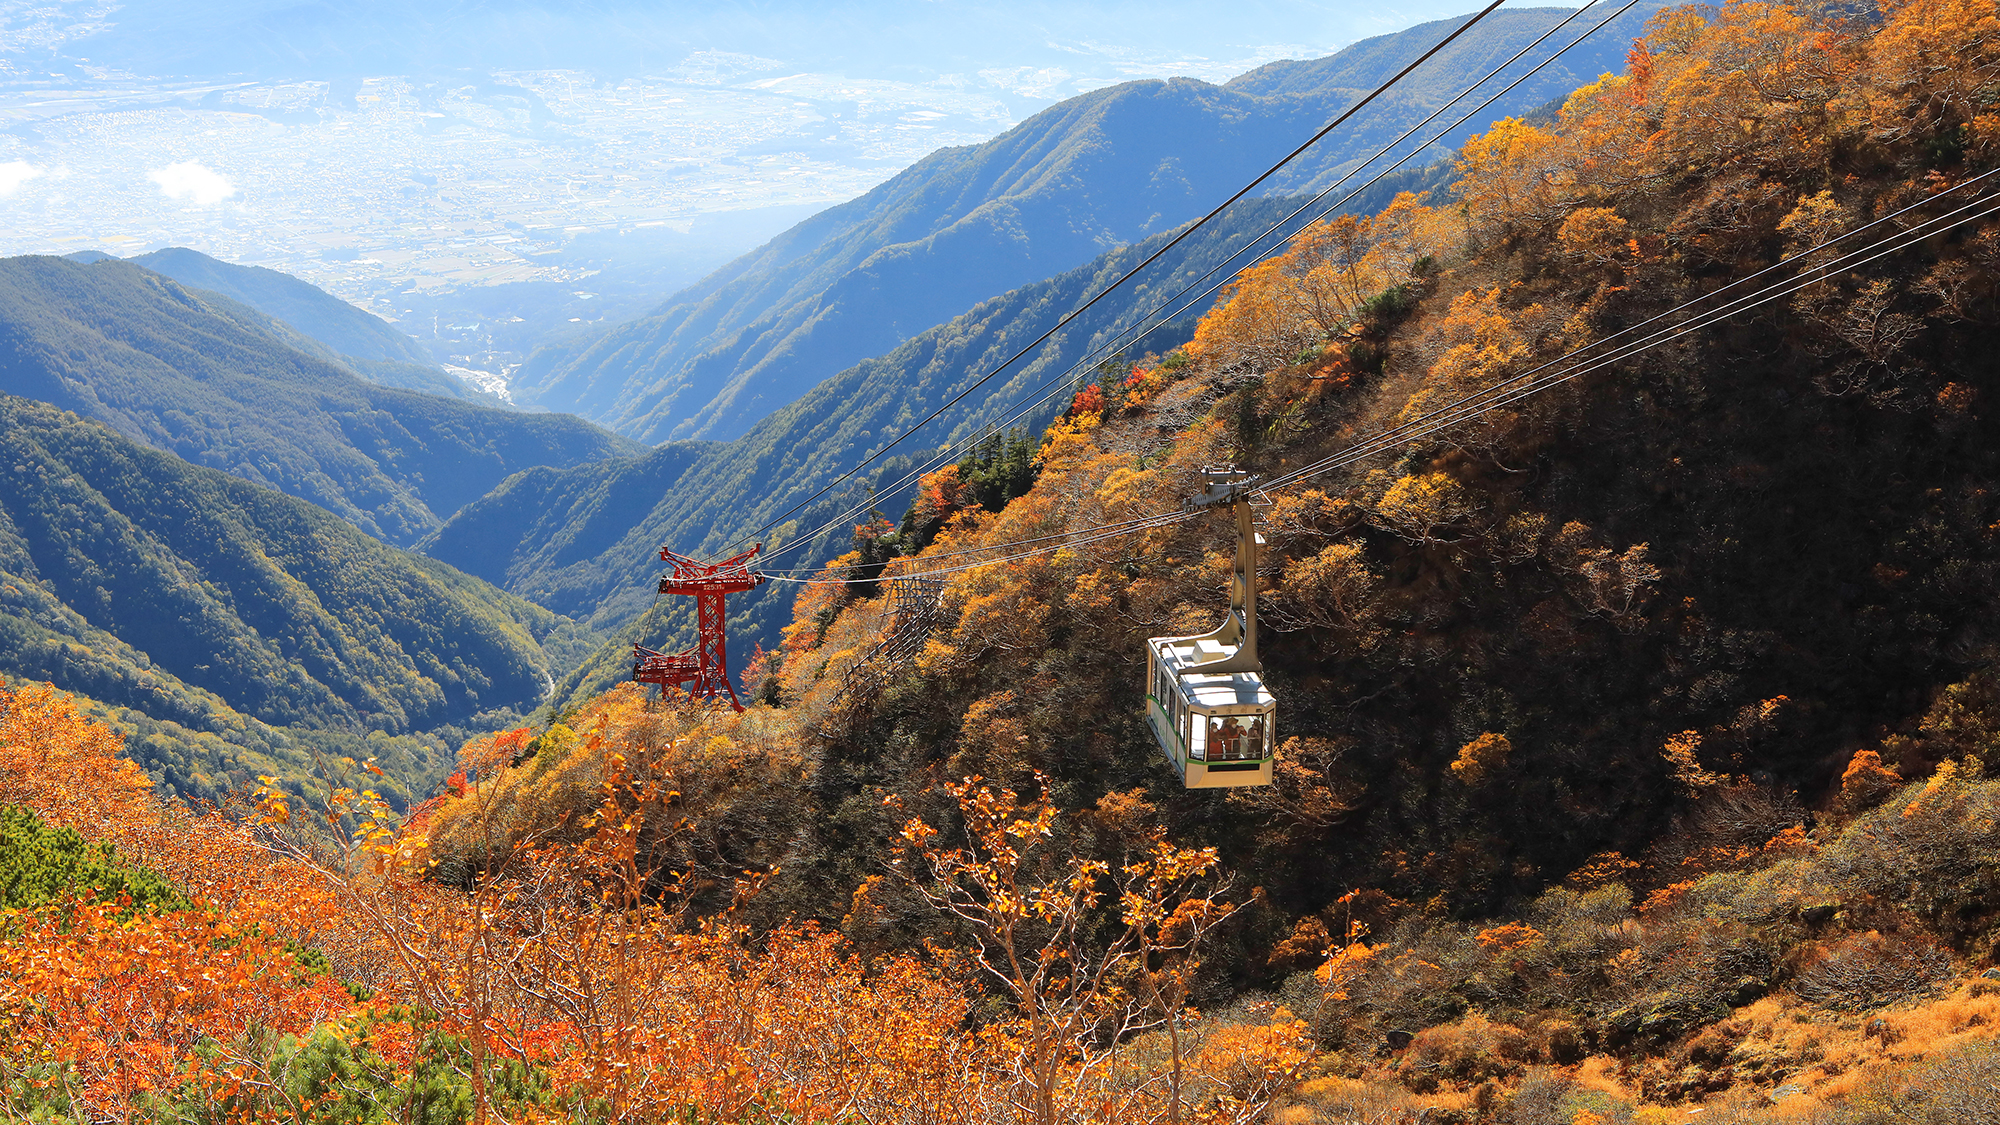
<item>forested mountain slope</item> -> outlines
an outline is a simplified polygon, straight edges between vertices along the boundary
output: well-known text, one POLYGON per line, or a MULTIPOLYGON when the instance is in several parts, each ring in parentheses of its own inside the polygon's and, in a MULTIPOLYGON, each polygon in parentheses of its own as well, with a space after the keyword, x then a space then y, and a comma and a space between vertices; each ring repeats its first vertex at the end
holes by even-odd
POLYGON ((535 465, 569 466, 641 448, 573 417, 523 414, 369 384, 334 363, 301 352, 270 331, 264 315, 118 259, 86 265, 49 256, 0 259, 0 390, 55 404, 99 421, 135 440, 317 503, 384 541, 409 544, 513 472, 535 465))
MULTIPOLYGON (((535 705, 551 674, 564 671, 574 628, 561 618, 434 561, 381 544, 311 504, 130 442, 102 425, 28 399, 0 398, 0 598, 0 673, 54 684, 160 724, 221 735, 237 726, 236 749, 290 740, 267 731, 253 738, 243 730, 243 716, 271 727, 401 734, 464 721, 477 712, 535 705)), ((221 797, 232 761, 206 775, 162 778, 188 796, 221 797)))
MULTIPOLYGON (((1865 245, 1983 197, 2000 158, 2000 26, 1990 5, 1941 0, 1900 9, 1879 31, 1758 3, 1679 12, 1656 29, 1628 74, 1579 90, 1547 128, 1507 121, 1466 147, 1456 206, 1412 209, 1307 237, 1205 319, 1180 368, 1156 367, 1081 394, 1042 444, 1037 485, 996 515, 934 478, 909 526, 943 526, 930 552, 964 552, 1176 509, 1203 465, 1234 461, 1269 480, 1770 267, 1816 283, 1467 423, 1272 491, 1263 510, 1262 659, 1281 710, 1277 785, 1228 793, 1182 790, 1142 724, 1144 638, 1210 628, 1226 603, 1226 521, 1210 517, 946 576, 940 619, 917 658, 848 678, 890 624, 888 599, 864 584, 810 588, 757 694, 825 741, 782 868, 782 909, 841 917, 856 886, 891 931, 922 912, 892 889, 903 809, 940 809, 939 780, 978 776, 1074 810, 1072 842, 1117 866, 1157 826, 1178 844, 1211 844, 1267 908, 1207 964, 1290 998, 1312 987, 1296 969, 1367 930, 1345 1014, 1322 1032, 1349 1069, 1466 1121, 1590 1121, 1726 1093, 1745 1114, 1773 1099, 1859 1096, 1860 1011, 1943 1052, 1949 1035, 1991 1036, 1952 1011, 1991 990, 1972 978, 1994 959, 2000 709, 1999 366, 1985 340, 2000 317, 2000 221, 1989 214, 1867 262, 1794 257, 1843 232, 1865 245), (1594 1054, 1603 1083, 1567 1070, 1594 1054)), ((849 566, 898 548, 882 527, 849 566)))
MULTIPOLYGON (((420 547, 424 552, 555 610, 657 645, 683 647, 692 643, 693 607, 684 599, 654 599, 658 547, 663 543, 683 552, 717 550, 788 511, 1018 351, 1061 315, 1137 263, 1167 236, 1160 236, 1044 282, 1022 287, 825 381, 732 443, 670 442, 642 458, 523 473, 459 512, 420 547)), ((1231 250, 1284 218, 1299 201, 1247 200, 1190 242, 1182 267, 1109 296, 1099 309, 904 443, 889 459, 783 521, 767 538, 772 546, 810 532, 821 532, 782 565, 809 569, 845 549, 850 528, 866 511, 822 531, 821 525, 865 497, 864 483, 888 487, 917 457, 999 425, 1049 387, 1067 387, 1069 367, 1144 322, 1147 312, 1222 261, 1231 250)), ((789 611, 789 590, 769 587, 731 602, 738 651, 774 643, 789 611)), ((1124 345, 1123 355, 1166 350, 1186 339, 1202 303, 1177 324, 1124 345)), ((584 675, 594 691, 630 670, 622 645, 611 645, 584 675)), ((1063 392, 1028 417, 1030 428, 1043 426, 1068 396, 1063 392)), ((900 506, 915 487, 907 484, 884 501, 900 506)))
POLYGON ((1453 197, 1312 228, 1240 283, 1174 356, 1103 371, 1035 441, 1011 445, 1001 496, 979 460, 930 474, 906 516, 856 527, 854 550, 801 592, 781 646, 754 664, 746 711, 694 705, 627 684, 464 743, 458 776, 405 819, 354 793, 351 818, 294 816, 283 793, 257 792, 255 826, 170 814, 50 692, 0 692, 0 798, 38 811, 5 819, 0 866, 38 864, 1 939, 0 1049, 23 1112, 52 1118, 83 1101, 114 1117, 198 1120, 219 1105, 278 1120, 402 1105, 502 1118, 1092 1125, 1267 1121, 1291 1125, 1991 1125, 2000 1102, 2000 606, 2000 368, 1988 343, 2000 296, 2000 23, 1990 0, 1910 0, 1871 25, 1749 1, 1677 10, 1653 28, 1626 75, 1579 89, 1547 123, 1506 121, 1467 145, 1453 197), (1269 788, 1188 791, 1162 760, 1142 719, 1144 638, 1212 626, 1226 605, 1233 535, 1217 510, 1179 507, 1218 462, 1259 474, 1261 652, 1281 742, 1269 788), (1354 444, 1540 370, 1575 375, 1448 427, 1404 429, 1365 457, 1354 444), (1797 281, 1716 325, 1682 323, 1683 306, 1750 278, 1797 281), (935 613, 895 617, 879 578, 929 571, 943 583, 935 613), (1566 361, 1660 323, 1688 331, 1587 371, 1566 361), (885 629, 922 626, 906 660, 868 662, 885 629), (1822 246, 1843 233, 1880 254, 1839 261, 1822 246))
POLYGON ((269 269, 227 263, 187 248, 168 248, 127 259, 133 263, 180 282, 186 286, 219 293, 274 317, 341 354, 360 359, 391 361, 434 367, 428 355, 409 337, 378 317, 293 276, 269 269))
MULTIPOLYGON (((1445 34, 1448 25, 1430 25, 1350 47, 1334 75, 1360 90, 1274 75, 1247 91, 1184 79, 1127 83, 1062 102, 984 145, 938 151, 859 199, 822 212, 672 298, 652 315, 581 342, 545 350, 517 375, 516 400, 578 413, 638 439, 735 438, 827 377, 868 356, 880 355, 988 298, 1081 265, 1107 250, 1183 225, 1227 197, 1445 34)), ((1267 190, 1294 193, 1357 161, 1454 95, 1468 82, 1569 12, 1534 8, 1476 27, 1447 61, 1438 61, 1312 151, 1267 190)), ((1640 22, 1636 13, 1571 53, 1544 75, 1588 78, 1615 65, 1640 22)), ((1547 99, 1525 87, 1491 109, 1481 123, 1547 99)))
MULTIPOLYGON (((1134 672, 1146 636, 1189 632, 1221 612, 1222 521, 1196 518, 1096 546, 948 576, 943 631, 882 699, 855 710, 848 764, 876 776, 1038 770, 1080 794, 1146 785, 1175 829, 1214 836, 1281 901, 1329 902, 1343 883, 1484 912, 1559 879, 1601 850, 1642 857, 1695 793, 1738 781, 1775 801, 1824 799, 1862 748, 1913 776, 1970 750, 1989 754, 1983 722, 1945 711, 1985 708, 2000 653, 1999 417, 2000 363, 1980 341, 2000 318, 2000 219, 1976 221, 1825 276, 1795 293, 1457 426, 1270 492, 1263 656, 1295 737, 1286 785, 1228 799, 1259 815, 1214 819, 1216 795, 1162 789, 1134 672), (972 715, 1009 716, 1024 749, 980 738, 972 715), (915 757, 876 761, 889 744, 915 757)), ((996 515, 925 488, 946 551, 1176 511, 1202 465, 1234 461, 1269 480, 1768 268, 1845 231, 1864 245, 1990 194, 1968 180, 2000 164, 2000 119, 1992 115, 2000 26, 1980 4, 1941 3, 1875 34, 1755 3, 1677 15, 1654 33, 1632 73, 1578 90, 1549 127, 1506 121, 1467 146, 1454 206, 1411 206, 1313 229, 1204 319, 1180 367, 1158 366, 1087 390, 1048 433, 1035 488, 996 515), (1915 204, 1916 212, 1869 231, 1862 224, 1915 204)), ((826 707, 885 607, 831 585, 800 599, 780 698, 826 707)), ((1765 281, 1825 263, 1824 250, 1765 281)))
POLYGON ((220 294, 269 316, 331 354, 288 340, 302 350, 345 367, 370 382, 496 406, 500 401, 442 370, 410 337, 380 318, 297 278, 271 269, 230 264, 186 248, 169 248, 130 258, 134 263, 194 288, 220 294))

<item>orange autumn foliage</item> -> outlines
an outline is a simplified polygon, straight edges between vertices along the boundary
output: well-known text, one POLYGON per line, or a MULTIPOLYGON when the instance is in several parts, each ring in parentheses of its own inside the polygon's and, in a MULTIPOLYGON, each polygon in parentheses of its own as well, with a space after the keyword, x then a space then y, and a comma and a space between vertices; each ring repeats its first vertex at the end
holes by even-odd
POLYGON ((0 691, 0 803, 25 806, 49 822, 115 845, 124 861, 146 865, 179 886, 193 904, 190 909, 120 917, 120 904, 68 904, 53 910, 9 912, 0 953, 0 1063, 17 1068, 35 1060, 24 1091, 45 1085, 95 1120, 130 1122, 145 1098, 174 1085, 221 1092, 249 1077, 256 1067, 229 1056, 231 1046, 253 1033, 301 1034, 352 1009, 354 1001, 334 978, 306 969, 283 943, 322 940, 330 952, 356 963, 366 958, 345 941, 331 900, 308 870, 272 858, 245 828, 213 813, 198 816, 156 802, 144 773, 117 756, 122 742, 115 733, 83 716, 73 698, 43 684, 0 691), (202 1044, 223 1046, 205 1055, 194 1050, 202 1044))
POLYGON ((1449 768, 1454 777, 1469 786, 1479 786, 1496 771, 1504 767, 1513 747, 1505 735, 1487 732, 1465 744, 1449 768))
MULTIPOLYGON (((558 1099, 590 1098, 605 1121, 656 1121, 696 1108, 723 1119, 762 1114, 802 1122, 956 1122, 984 1116, 1009 1099, 1022 1040, 1017 1024, 973 1025, 976 982, 953 955, 860 958, 842 936, 792 924, 754 940, 729 914, 693 920, 681 892, 657 893, 646 842, 687 832, 661 783, 679 758, 649 740, 661 737, 717 755, 751 734, 719 717, 688 713, 667 723, 622 692, 577 720, 589 737, 538 742, 594 763, 597 801, 570 842, 526 843, 483 834, 500 847, 467 891, 426 878, 428 840, 385 822, 385 806, 366 789, 335 787, 329 818, 302 815, 270 784, 259 797, 261 827, 163 814, 212 857, 207 872, 152 843, 197 903, 189 910, 118 919, 116 904, 12 917, 0 948, 0 1065, 48 1086, 43 1093, 103 1121, 141 1121, 156 1098, 194 1097, 241 1121, 298 1120, 316 1100, 349 1096, 311 1083, 274 1044, 311 1038, 365 1058, 374 1082, 406 1082, 420 1063, 423 1034, 398 1011, 429 1011, 425 1027, 463 1042, 462 1074, 479 1115, 504 1109, 506 1067, 530 1066, 558 1099), (309 968, 285 943, 295 934, 335 955, 332 976, 309 968), (378 998, 357 1006, 340 977, 367 979, 378 998)), ((1159 849, 1122 873, 1129 923, 1150 937, 1136 947, 1166 959, 1146 987, 1162 998, 1184 996, 1191 939, 1229 915, 1170 890, 1212 867, 1213 855, 1159 849)), ((1279 1011, 1269 1021, 1202 1035, 1188 1054, 1189 1105, 1260 1105, 1291 1083, 1305 1052, 1298 1021, 1279 1011)), ((535 766, 509 764, 527 745, 523 732, 507 732, 469 745, 461 794, 443 800, 438 827, 495 814, 535 766)), ((117 777, 116 740, 78 716, 66 698, 36 693, 40 726, 18 725, 25 763, 52 758, 117 777)), ((1099 1060, 1062 1054, 1063 1082, 1089 1085, 1093 1120, 1143 1119, 1159 1104, 1149 1085, 1103 1084, 1099 1060)), ((11 779, 20 792, 52 789, 28 764, 11 779)))
POLYGON ((1105 398, 1101 387, 1094 383, 1086 387, 1075 396, 1069 409, 1069 414, 1073 416, 1090 415, 1102 415, 1105 407, 1105 398))
POLYGON ((1857 811, 1872 806, 1903 783, 1902 778, 1896 770, 1883 764, 1879 751, 1863 747, 1855 752, 1842 774, 1838 802, 1843 811, 1857 811))
POLYGON ((1426 264, 1450 252, 1462 229, 1449 213, 1424 206, 1417 196, 1404 192, 1376 216, 1345 215, 1314 222, 1294 237, 1286 252, 1240 272, 1225 289, 1222 302, 1202 319, 1185 353, 1211 368, 1228 369, 1245 366, 1266 369, 1295 361, 1302 348, 1342 337, 1370 316, 1370 302, 1385 291, 1412 283, 1426 264))
MULTIPOLYGON (((359 1038, 362 1019, 328 978, 294 971, 278 935, 327 953, 338 976, 435 1012, 440 1033, 463 1040, 481 1114, 502 1103, 498 1072, 535 1067, 562 1097, 596 1099, 610 1120, 786 1115, 798 1121, 962 1121, 1019 1111, 1046 1118, 1056 1096, 1091 1120, 1247 1120, 1297 1081, 1316 1049, 1310 1021, 1271 1001, 1218 1021, 1191 1008, 1198 938, 1229 910, 1207 891, 1182 898, 1155 892, 1189 873, 1207 876, 1215 857, 1198 849, 1138 846, 1115 867, 1078 844, 1092 832, 1146 842, 1151 812, 1137 797, 1102 803, 1094 827, 1044 820, 1032 799, 981 807, 969 787, 955 794, 971 832, 964 855, 932 836, 912 841, 911 865, 969 926, 998 918, 1049 983, 980 977, 968 951, 874 956, 866 945, 809 925, 778 925, 755 937, 733 910, 785 856, 778 840, 754 871, 731 870, 714 823, 733 803, 783 792, 816 765, 803 730, 838 719, 845 671, 879 638, 888 607, 845 587, 810 590, 769 675, 794 713, 695 716, 643 700, 628 688, 593 701, 540 734, 524 729, 475 740, 426 820, 396 824, 361 782, 335 790, 349 815, 305 831, 274 793, 269 825, 158 810, 111 738, 68 713, 55 695, 10 694, 0 787, 169 874, 201 907, 130 924, 91 914, 69 929, 26 918, 18 938, 0 941, 0 1001, 38 1049, 57 1044, 81 1102, 102 1118, 133 1117, 146 1090, 189 1079, 235 1095, 272 1077, 246 1055, 240 1069, 185 1070, 197 1038, 238 1047, 250 1028, 359 1038), (1104 960, 1090 942, 1117 932, 1133 955, 1093 993, 1077 973, 1104 960), (1060 922, 1066 942, 1051 953, 1035 929, 1060 922), (298 827, 288 858, 264 848, 298 827)), ((1582 90, 1549 127, 1512 122, 1466 150, 1466 214, 1474 234, 1541 226, 1572 257, 1615 281, 1652 249, 1604 202, 1617 191, 1781 150, 1774 163, 1810 166, 1829 149, 1819 132, 1869 130, 1878 140, 1913 119, 1888 105, 1927 107, 1928 123, 1965 121, 1968 150, 1985 137, 1992 40, 1981 6, 1943 1, 1897 5, 1875 44, 1771 4, 1671 13, 1637 46, 1628 76, 1582 90), (1828 96, 1855 74, 1873 75, 1867 98, 1828 96)), ((1041 664, 1059 633, 1086 630, 1108 647, 1212 623, 1222 538, 1196 521, 973 568, 948 580, 940 625, 906 674, 949 691, 970 686, 939 760, 1025 778, 1057 742, 1039 704, 1063 683, 1041 664)), ((1189 491, 1195 467, 1229 458, 1239 437, 1203 414, 1207 389, 1138 370, 1122 382, 1092 385, 1050 432, 1036 492, 1000 512, 968 511, 955 467, 924 478, 918 506, 944 525, 935 552, 972 550, 1156 511, 1189 491), (1148 402, 1195 419, 1175 440, 1120 427, 1116 414, 1148 402)), ((1243 276, 1193 349, 1208 375, 1289 372, 1260 389, 1276 417, 1306 379, 1350 389, 1376 370, 1327 354, 1366 334, 1369 303, 1450 255, 1469 231, 1457 212, 1438 214, 1404 201, 1392 230, 1361 219, 1318 227, 1286 257, 1243 276)), ((1287 548, 1274 577, 1295 620, 1365 645, 1381 589, 1400 581, 1352 543, 1323 541, 1372 522, 1415 553, 1513 534, 1456 468, 1419 460, 1350 497, 1281 498, 1287 548)), ((1381 387, 1402 402, 1522 371, 1555 349, 1587 337, 1587 318, 1480 279, 1425 322, 1429 353, 1381 387)), ((1577 913, 1549 922, 1464 926, 1478 962, 1574 957, 1536 980, 1584 988, 1601 947, 1608 980, 1642 976, 1650 962, 1623 935, 1678 923, 1672 905, 1719 893, 1726 880, 1685 878, 1615 925, 1577 913)), ((1400 975, 1437 995, 1458 986, 1414 948, 1333 947, 1325 922, 1299 923, 1273 957, 1333 996, 1400 975)), ((1277 794, 1329 825, 1348 809, 1333 751, 1286 742, 1277 794)), ((1680 861, 1666 878, 1807 862, 1820 845, 1787 828, 1763 843, 1707 847, 1680 861)), ((1957 765, 1887 812, 1912 836, 1959 814, 1969 799, 1957 765)), ((1466 1062, 1468 1082, 1510 1080, 1519 1059, 1485 1049, 1514 1035, 1430 1036, 1431 1063, 1466 1062)), ((1647 565, 1643 543, 1616 568, 1604 547, 1572 550, 1574 577, 1611 616, 1604 592, 1617 574, 1629 600, 1647 565)), ((1668 738, 1659 764, 1702 803, 1730 778, 1704 768, 1702 732, 1668 738)), ((1786 194, 1796 242, 1842 230, 1854 212, 1832 195, 1786 194)), ((911 901, 884 905, 889 876, 877 873, 854 898, 853 930, 910 918, 911 901)), ((1488 780, 1510 751, 1491 733, 1464 746, 1452 774, 1488 780)), ((1637 865, 1610 852, 1579 869, 1575 884, 1606 893, 1637 865)), ((398 1075, 414 1068, 419 1048, 391 1022, 371 1040, 398 1075)), ((1857 756, 1842 781, 1875 789, 1887 768, 1857 756)), ((1720 732, 1706 751, 1711 766, 1730 760, 1720 732)))
POLYGON ((920 524, 938 523, 948 519, 973 502, 973 487, 963 479, 959 466, 953 463, 926 475, 919 479, 918 498, 914 506, 916 521, 920 524))
POLYGON ((354 999, 331 978, 307 974, 293 956, 246 918, 196 909, 162 915, 143 913, 124 923, 117 920, 115 904, 104 904, 56 914, 13 914, 6 920, 16 934, 0 945, 0 1012, 6 1013, 9 1054, 28 1051, 65 1069, 63 1080, 92 1120, 131 1121, 136 1099, 184 1082, 224 1092, 254 1069, 228 1057, 230 1048, 254 1029, 295 1036, 353 1008, 354 999), (204 1044, 225 1044, 220 1059, 202 1059, 194 1048, 204 1044))
POLYGON ((1475 936, 1478 943, 1492 953, 1499 954, 1509 953, 1542 940, 1543 934, 1530 925, 1514 922, 1510 922, 1483 930, 1475 936))
POLYGON ((30 685, 9 689, 0 686, 0 803, 34 808, 47 823, 72 827, 92 837, 154 811, 150 782, 140 768, 118 756, 122 741, 111 729, 89 721, 80 713, 74 698, 47 685, 30 685))
POLYGON ((0 690, 0 804, 28 807, 49 824, 75 828, 87 838, 112 844, 132 861, 156 871, 187 890, 198 901, 226 910, 253 907, 263 913, 263 924, 295 940, 310 941, 330 931, 331 900, 309 871, 271 856, 247 826, 215 812, 199 814, 158 802, 144 773, 120 755, 122 740, 113 730, 85 716, 72 696, 44 684, 0 690))
POLYGON ((1609 884, 1621 882, 1643 866, 1637 862, 1627 859, 1618 851, 1608 851, 1597 854, 1571 874, 1565 881, 1567 885, 1582 890, 1593 890, 1609 884))

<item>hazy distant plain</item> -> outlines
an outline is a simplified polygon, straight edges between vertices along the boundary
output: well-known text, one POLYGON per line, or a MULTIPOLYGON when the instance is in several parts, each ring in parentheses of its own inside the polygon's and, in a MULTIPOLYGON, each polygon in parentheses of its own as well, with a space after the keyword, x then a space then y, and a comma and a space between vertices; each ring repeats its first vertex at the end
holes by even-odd
POLYGON ((955 89, 814 75, 756 75, 778 67, 768 60, 691 59, 694 74, 603 83, 583 71, 502 74, 460 86, 395 77, 361 79, 343 99, 329 82, 104 88, 58 95, 32 90, 0 95, 0 162, 32 169, 5 198, 0 252, 96 249, 122 254, 182 243, 224 259, 282 269, 381 312, 397 312, 397 294, 532 280, 580 280, 581 270, 554 262, 563 236, 588 231, 688 225, 700 214, 850 199, 936 147, 982 141, 1013 123, 1007 106, 990 96, 955 89), (216 177, 167 188, 156 181, 161 169, 191 163, 216 177))
POLYGON ((979 3, 802 6, 796 13, 712 4, 697 19, 664 4, 567 10, 537 4, 410 6, 358 2, 325 9, 246 0, 207 3, 0 0, 0 254, 97 250, 127 256, 174 244, 288 272, 401 323, 446 361, 496 375, 551 332, 629 316, 820 207, 855 197, 934 149, 982 142, 1059 99, 1137 76, 1188 75, 1218 82, 1274 58, 1324 55, 1353 37, 1457 10, 1447 1, 1363 12, 1328 4, 1245 4, 1217 29, 1213 9, 1184 5, 1025 8, 979 3), (588 59, 587 65, 530 67, 489 64, 588 59))

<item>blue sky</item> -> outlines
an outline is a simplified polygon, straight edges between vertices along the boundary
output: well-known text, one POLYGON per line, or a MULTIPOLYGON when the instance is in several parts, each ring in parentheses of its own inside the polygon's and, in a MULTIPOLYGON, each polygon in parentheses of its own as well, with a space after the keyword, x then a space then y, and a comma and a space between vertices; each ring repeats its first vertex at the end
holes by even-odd
POLYGON ((1217 80, 1232 66, 1280 57, 1316 57, 1359 39, 1471 10, 1469 0, 1417 0, 1407 3, 1233 1, 1227 4, 1184 2, 1063 3, 1052 0, 771 0, 730 3, 667 3, 606 0, 560 3, 543 0, 125 0, 57 0, 52 4, 0 5, 0 56, 13 59, 19 72, 46 77, 77 65, 146 77, 314 78, 454 69, 584 68, 635 76, 701 49, 743 52, 771 58, 801 70, 917 80, 996 67, 1057 67, 1101 79, 1185 73, 1217 80))

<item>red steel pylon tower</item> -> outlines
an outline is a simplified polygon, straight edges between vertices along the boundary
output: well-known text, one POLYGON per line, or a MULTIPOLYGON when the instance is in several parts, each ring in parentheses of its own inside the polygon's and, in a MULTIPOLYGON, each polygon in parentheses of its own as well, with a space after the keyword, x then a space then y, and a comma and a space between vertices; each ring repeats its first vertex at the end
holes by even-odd
POLYGON ((762 550, 762 543, 745 552, 716 564, 704 564, 662 547, 661 560, 673 563, 673 569, 659 580, 659 592, 691 595, 697 598, 698 642, 694 649, 675 654, 666 654, 634 644, 634 681, 662 685, 682 685, 694 699, 727 700, 736 711, 743 711, 727 672, 724 594, 752 590, 767 579, 749 569, 748 561, 762 550))

